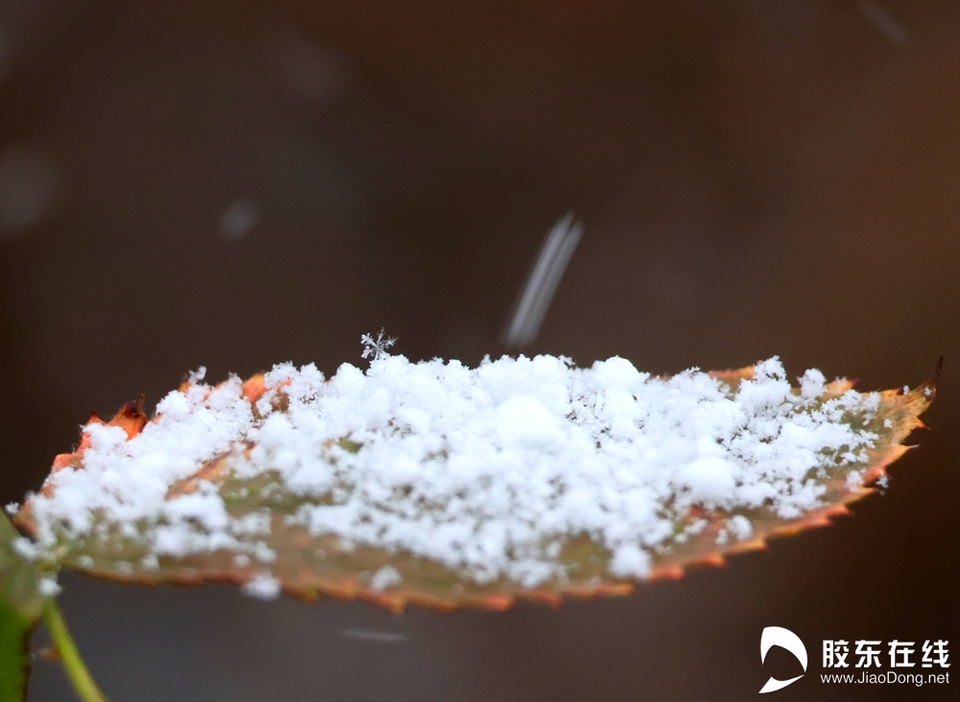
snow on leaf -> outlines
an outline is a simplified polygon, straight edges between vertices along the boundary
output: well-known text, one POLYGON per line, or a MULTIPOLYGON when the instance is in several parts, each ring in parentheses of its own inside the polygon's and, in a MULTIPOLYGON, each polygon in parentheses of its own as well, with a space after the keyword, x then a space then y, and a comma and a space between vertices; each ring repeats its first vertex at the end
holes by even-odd
POLYGON ((453 360, 411 363, 401 356, 377 354, 366 372, 346 363, 328 380, 313 366, 279 365, 265 375, 206 386, 198 375, 162 400, 149 423, 140 404, 127 406, 107 424, 92 418, 75 453, 58 456, 41 491, 17 515, 42 552, 55 553, 63 566, 123 582, 191 584, 233 581, 254 597, 274 597, 279 590, 308 599, 321 595, 365 599, 397 610, 412 602, 442 608, 469 606, 503 609, 519 598, 558 603, 562 597, 627 593, 636 581, 679 576, 687 566, 722 563, 725 554, 763 547, 766 539, 826 523, 864 495, 907 448, 902 445, 935 395, 937 376, 912 391, 855 392, 849 380, 827 381, 817 370, 807 371, 793 388, 777 358, 737 371, 704 373, 694 369, 665 379, 640 372, 627 360, 615 357, 581 370, 562 357, 488 359, 472 370, 453 360))

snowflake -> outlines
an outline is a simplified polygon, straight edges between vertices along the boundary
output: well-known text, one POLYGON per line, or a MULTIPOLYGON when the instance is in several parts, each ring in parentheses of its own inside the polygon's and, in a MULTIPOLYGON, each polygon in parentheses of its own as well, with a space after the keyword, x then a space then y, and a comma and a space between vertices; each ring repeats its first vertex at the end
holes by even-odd
POLYGON ((397 339, 394 337, 386 337, 382 327, 375 340, 370 333, 361 335, 361 342, 364 346, 364 350, 361 357, 365 359, 372 356, 372 360, 377 360, 382 356, 387 355, 387 350, 396 344, 397 339))

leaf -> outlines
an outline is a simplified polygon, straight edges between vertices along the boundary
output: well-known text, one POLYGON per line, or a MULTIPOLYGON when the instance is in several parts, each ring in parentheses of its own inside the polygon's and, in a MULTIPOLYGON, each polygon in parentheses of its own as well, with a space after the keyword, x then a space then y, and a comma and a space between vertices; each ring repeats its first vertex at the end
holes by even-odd
POLYGON ((30 667, 30 660, 28 646, 30 637, 40 617, 43 597, 39 592, 38 586, 42 574, 39 568, 22 556, 14 547, 14 543, 20 536, 5 516, 0 515, 0 702, 11 702, 25 699, 30 667))
MULTIPOLYGON (((816 371, 801 377, 801 388, 790 388, 776 359, 746 369, 705 374, 691 371, 671 379, 646 377, 620 358, 581 372, 559 358, 502 359, 472 371, 437 361, 420 364, 385 355, 374 360, 366 376, 346 365, 328 382, 314 368, 282 366, 241 383, 235 379, 214 388, 200 384, 198 375, 164 400, 149 424, 140 404, 129 404, 106 425, 93 417, 76 452, 58 456, 40 495, 25 505, 17 520, 67 567, 112 580, 150 585, 222 582, 242 584, 249 594, 271 598, 280 590, 308 600, 322 595, 365 600, 398 610, 410 603, 448 609, 467 605, 502 610, 519 598, 557 604, 565 596, 628 594, 637 580, 680 577, 688 566, 722 564, 726 555, 765 547, 767 540, 829 523, 886 477, 886 467, 909 449, 901 443, 920 423, 919 416, 935 397, 938 375, 910 392, 855 393, 849 380, 826 383, 816 371), (448 392, 437 413, 477 390, 478 374, 490 376, 498 363, 511 382, 483 386, 507 388, 494 412, 516 411, 500 429, 499 457, 516 444, 516 454, 541 459, 544 449, 529 449, 532 434, 546 426, 530 419, 544 406, 516 389, 536 377, 566 378, 573 408, 566 419, 593 427, 598 452, 611 441, 616 451, 642 441, 645 424, 687 422, 703 409, 713 421, 737 411, 736 431, 716 441, 726 456, 738 456, 736 483, 712 462, 688 461, 668 478, 649 477, 658 501, 650 513, 651 534, 617 536, 617 521, 610 517, 600 530, 541 529, 531 539, 510 541, 500 571, 484 571, 482 560, 455 562, 430 555, 432 539, 465 523, 447 515, 463 502, 501 490, 513 478, 548 464, 483 475, 441 503, 423 499, 407 525, 418 524, 408 542, 426 544, 419 550, 372 536, 354 539, 348 529, 320 528, 303 515, 334 515, 364 488, 360 478, 380 470, 379 440, 401 448, 424 437, 416 427, 427 421, 398 400, 366 430, 345 431, 303 453, 304 426, 348 420, 323 413, 338 406, 345 417, 361 410, 377 414, 386 387, 448 392), (89 470, 122 482, 135 475, 141 483, 157 477, 145 468, 159 455, 136 447, 181 426, 179 454, 187 455, 199 434, 222 447, 165 485, 162 504, 154 511, 123 520, 128 496, 119 488, 95 496, 85 508, 62 509, 58 492, 94 482, 89 470), (613 443, 619 416, 601 409, 622 400, 627 415, 648 400, 656 405, 628 427, 630 442, 613 443), (325 489, 305 489, 288 466, 295 458, 336 475, 325 489), (784 452, 793 435, 817 450, 784 452), (335 403, 366 387, 354 404, 335 403), (249 416, 248 425, 233 429, 237 416, 249 416), (634 396, 616 393, 631 382, 634 396), (827 437, 822 445, 809 443, 813 435, 827 437), (103 463, 112 454, 122 469, 103 463), (512 438, 516 424, 529 433, 512 438)), ((380 509, 394 515, 429 478, 416 475, 384 498, 380 509)), ((417 469, 448 480, 453 449, 447 447, 429 454, 417 469)), ((482 546, 479 535, 489 521, 478 520, 458 543, 463 553, 482 546)), ((679 443, 667 437, 664 450, 682 450, 687 437, 679 443)), ((613 484, 598 486, 602 495, 626 490, 613 484)), ((546 403, 557 385, 544 381, 546 403)))

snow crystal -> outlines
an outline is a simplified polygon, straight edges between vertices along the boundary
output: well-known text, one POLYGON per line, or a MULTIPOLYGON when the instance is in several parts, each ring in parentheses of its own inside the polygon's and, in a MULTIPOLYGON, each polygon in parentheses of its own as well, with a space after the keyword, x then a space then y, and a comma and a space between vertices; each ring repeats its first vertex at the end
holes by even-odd
POLYGON ((369 584, 371 589, 375 591, 382 591, 395 586, 402 582, 402 578, 399 572, 391 566, 388 565, 383 567, 374 574, 370 580, 369 584))
POLYGON ((739 540, 743 540, 749 537, 752 533, 752 526, 749 519, 741 515, 736 515, 728 520, 728 530, 739 540))
POLYGON ((45 554, 44 550, 30 539, 22 536, 18 536, 12 542, 13 551, 26 560, 31 561, 36 561, 41 559, 45 554))
POLYGON ((37 589, 40 594, 45 597, 55 597, 61 592, 61 588, 54 578, 50 577, 41 577, 37 583, 37 589))
POLYGON ((846 482, 847 489, 851 491, 855 490, 863 484, 863 474, 859 471, 852 471, 847 475, 846 482))
POLYGON ((610 572, 616 576, 627 577, 644 577, 649 573, 651 566, 651 556, 637 545, 628 543, 619 546, 614 550, 610 565, 610 572))
POLYGON ((737 469, 736 465, 729 461, 718 457, 708 457, 698 459, 681 468, 678 472, 679 483, 687 488, 692 499, 713 505, 726 503, 733 497, 736 487, 736 482, 734 475, 737 469))
POLYGON ((818 369, 809 369, 799 378, 802 398, 810 400, 817 398, 824 392, 825 382, 825 377, 818 369))
POLYGON ((267 574, 259 574, 247 582, 241 587, 241 591, 246 595, 257 599, 266 600, 272 600, 277 598, 281 591, 281 585, 279 580, 267 574))
MULTIPOLYGON (((642 578, 650 573, 652 555, 696 533, 687 516, 694 505, 728 513, 721 538, 744 540, 752 534, 750 521, 737 512, 762 508, 789 519, 821 506, 824 489, 815 479, 837 469, 855 485, 865 454, 878 437, 843 420, 852 413, 869 422, 879 407, 879 395, 850 391, 824 400, 825 377, 817 370, 807 370, 794 391, 777 357, 755 365, 754 376, 733 388, 696 369, 666 379, 639 372, 627 359, 615 357, 580 370, 568 359, 549 356, 485 359, 477 369, 437 359, 416 363, 386 353, 389 339, 366 339, 372 360, 366 372, 346 363, 328 380, 312 365, 280 364, 264 376, 265 392, 251 407, 236 377, 214 388, 202 383, 203 369, 158 404, 156 417, 132 440, 120 428, 94 423, 85 428, 89 443, 79 469, 66 468, 51 476, 52 490, 31 500, 39 546, 50 549, 64 536, 84 536, 108 523, 128 525, 125 533, 147 545, 152 561, 227 548, 240 568, 257 561, 265 571, 243 587, 251 596, 275 597, 280 585, 271 572, 277 556, 266 543, 272 527, 265 501, 260 510, 233 517, 215 483, 198 480, 192 490, 168 500, 169 487, 193 475, 204 462, 224 455, 231 474, 241 480, 269 473, 277 484, 263 489, 263 501, 273 488, 301 505, 285 518, 315 535, 337 535, 341 553, 362 543, 434 560, 480 583, 505 577, 527 586, 571 575, 560 561, 564 542, 585 533, 610 553, 609 571, 617 577, 642 578)), ((381 590, 398 584, 400 575, 389 565, 373 575, 369 586, 381 590)))

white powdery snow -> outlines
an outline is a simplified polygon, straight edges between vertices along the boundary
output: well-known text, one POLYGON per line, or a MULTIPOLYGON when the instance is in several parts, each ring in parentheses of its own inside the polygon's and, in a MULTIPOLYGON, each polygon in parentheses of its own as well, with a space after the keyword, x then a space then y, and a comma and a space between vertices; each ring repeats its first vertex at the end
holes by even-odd
POLYGON ((272 600, 277 598, 281 591, 281 584, 279 580, 267 574, 259 574, 242 586, 242 592, 248 596, 263 600, 272 600))
MULTIPOLYGON (((754 378, 741 382, 737 392, 697 369, 664 380, 642 372, 618 356, 579 370, 567 359, 548 356, 503 358, 469 369, 457 361, 410 363, 406 358, 379 353, 366 372, 345 363, 329 381, 313 366, 278 365, 265 377, 267 392, 252 409, 235 377, 214 390, 195 377, 187 392, 172 391, 157 407, 158 417, 131 441, 120 428, 88 425, 91 441, 80 470, 66 469, 52 477, 56 490, 31 502, 40 544, 51 546, 63 536, 90 533, 95 512, 112 522, 160 524, 146 533, 154 555, 178 556, 224 548, 236 550, 242 563, 253 557, 265 574, 274 555, 259 538, 270 533, 267 510, 237 519, 229 515, 213 484, 201 482, 198 492, 166 500, 170 485, 192 475, 203 462, 227 452, 233 473, 242 478, 273 470, 287 492, 313 499, 329 495, 326 504, 305 504, 289 520, 317 535, 336 534, 345 543, 363 543, 432 559, 481 583, 502 576, 528 586, 567 576, 557 557, 566 539, 585 532, 610 551, 613 576, 642 578, 650 572, 652 554, 670 545, 676 526, 693 504, 731 512, 722 539, 750 537, 750 521, 735 512, 765 506, 781 517, 792 518, 821 505, 822 489, 812 477, 825 469, 854 470, 878 437, 840 421, 849 412, 870 420, 879 405, 879 394, 851 392, 823 402, 824 376, 813 369, 800 378, 800 393, 794 393, 777 358, 756 365, 754 378)), ((246 587, 251 594, 271 597, 277 584, 266 574, 246 587)), ((376 590, 397 584, 392 567, 374 576, 376 590)))

